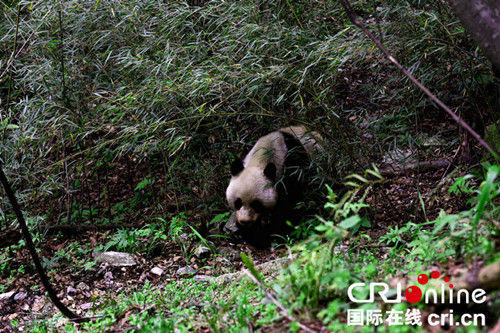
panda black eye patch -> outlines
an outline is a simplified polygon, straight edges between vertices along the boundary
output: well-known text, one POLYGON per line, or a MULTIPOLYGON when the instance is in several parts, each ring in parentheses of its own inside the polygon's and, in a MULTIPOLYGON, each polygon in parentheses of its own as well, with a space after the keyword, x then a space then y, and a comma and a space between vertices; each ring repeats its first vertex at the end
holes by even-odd
POLYGON ((251 208, 255 210, 258 213, 263 212, 264 208, 264 207, 260 201, 255 200, 250 204, 251 208))
POLYGON ((242 206, 242 201, 239 197, 236 201, 235 199, 234 205, 236 210, 239 210, 242 206))

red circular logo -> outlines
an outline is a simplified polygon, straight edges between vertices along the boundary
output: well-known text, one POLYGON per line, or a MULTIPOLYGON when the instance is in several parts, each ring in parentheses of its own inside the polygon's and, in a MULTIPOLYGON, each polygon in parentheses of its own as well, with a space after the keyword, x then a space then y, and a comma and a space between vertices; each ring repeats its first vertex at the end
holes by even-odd
POLYGON ((420 301, 422 297, 422 292, 420 288, 416 286, 410 286, 412 287, 408 287, 405 292, 405 297, 409 303, 416 303, 420 301))
POLYGON ((427 275, 425 274, 420 274, 418 277, 418 283, 422 285, 424 285, 428 283, 429 279, 427 275))

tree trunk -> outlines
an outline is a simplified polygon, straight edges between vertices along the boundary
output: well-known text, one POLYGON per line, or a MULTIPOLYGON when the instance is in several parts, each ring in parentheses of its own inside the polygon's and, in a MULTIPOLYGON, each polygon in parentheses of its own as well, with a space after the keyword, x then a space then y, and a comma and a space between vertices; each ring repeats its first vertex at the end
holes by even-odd
POLYGON ((491 62, 497 78, 500 78, 500 0, 448 0, 457 15, 467 30, 472 36, 487 57, 491 62))

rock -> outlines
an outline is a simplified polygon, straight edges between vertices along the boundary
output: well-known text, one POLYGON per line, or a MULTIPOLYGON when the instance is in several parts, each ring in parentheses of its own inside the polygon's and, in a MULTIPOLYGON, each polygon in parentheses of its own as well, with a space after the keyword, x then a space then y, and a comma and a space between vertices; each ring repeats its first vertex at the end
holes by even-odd
POLYGON ((230 273, 224 274, 216 277, 214 281, 218 284, 224 284, 229 283, 233 281, 238 280, 243 276, 245 275, 245 273, 240 271, 241 272, 230 273))
POLYGON ((105 284, 109 284, 108 285, 113 283, 113 276, 112 272, 108 271, 109 272, 106 272, 104 276, 104 280, 105 284))
POLYGON ((188 244, 190 242, 190 238, 188 234, 184 233, 180 235, 179 236, 179 240, 183 243, 188 244))
POLYGON ((126 266, 132 266, 136 265, 135 259, 131 254, 127 253, 111 251, 103 252, 99 253, 99 252, 94 253, 95 260, 98 262, 109 264, 109 265, 121 267, 126 266))
POLYGON ((205 275, 195 275, 194 278, 195 281, 200 282, 210 282, 214 280, 215 278, 211 276, 205 275))
POLYGON ((222 231, 227 234, 230 235, 233 240, 238 241, 242 238, 238 229, 236 221, 236 213, 234 212, 233 211, 228 220, 222 228, 222 231))
POLYGON ((261 300, 261 304, 268 305, 266 304, 271 304, 272 302, 272 300, 266 296, 267 297, 265 297, 261 300))
POLYGON ((195 251, 195 256, 198 258, 206 258, 210 256, 210 250, 207 246, 203 245, 199 245, 197 249, 195 251))
POLYGON ((70 295, 75 295, 77 294, 77 290, 71 286, 68 286, 67 289, 67 294, 70 295))
POLYGON ((90 290, 90 287, 86 284, 83 282, 81 282, 77 284, 76 288, 79 290, 85 291, 90 290))
POLYGON ((17 293, 14 297, 14 300, 18 301, 19 300, 24 300, 27 296, 28 295, 27 292, 21 292, 17 293))
POLYGON ((230 261, 232 262, 236 261, 240 259, 240 253, 239 251, 229 247, 220 247, 218 251, 220 255, 224 256, 225 257, 230 261))
MULTIPOLYGON (((271 275, 276 273, 288 265, 290 261, 290 258, 286 257, 284 258, 279 258, 271 261, 256 265, 256 269, 263 275, 271 275)), ((219 284, 224 284, 232 281, 239 280, 246 276, 246 268, 240 271, 235 273, 230 273, 221 275, 215 278, 215 282, 219 284)))
POLYGON ((89 303, 85 303, 80 305, 80 309, 84 310, 88 310, 92 308, 92 304, 90 301, 89 303))
POLYGON ((0 301, 5 301, 11 298, 15 293, 15 291, 13 291, 9 292, 0 294, 0 301))
POLYGON ((153 267, 155 268, 151 269, 151 273, 152 273, 156 275, 161 276, 163 273, 164 272, 163 269, 162 269, 158 267, 153 267))
POLYGON ((412 151, 408 150, 395 149, 390 151, 385 154, 382 162, 389 165, 394 169, 398 170, 402 168, 411 163, 416 163, 417 161, 416 155, 414 155, 412 151))
POLYGON ((35 312, 39 312, 45 305, 43 298, 39 297, 38 297, 33 304, 31 310, 35 312))
POLYGON ((191 275, 195 273, 195 271, 192 267, 188 266, 184 266, 186 267, 182 267, 177 270, 176 274, 180 276, 187 275, 191 275))
POLYGON ((290 261, 290 258, 286 257, 282 258, 280 258, 276 259, 256 265, 257 270, 262 274, 265 275, 271 275, 279 271, 288 265, 290 261))

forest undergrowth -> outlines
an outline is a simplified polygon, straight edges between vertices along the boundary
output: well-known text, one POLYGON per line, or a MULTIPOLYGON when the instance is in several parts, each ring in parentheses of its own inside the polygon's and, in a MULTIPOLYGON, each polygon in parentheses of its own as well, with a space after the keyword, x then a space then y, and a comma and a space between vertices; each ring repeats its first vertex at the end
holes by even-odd
MULTIPOLYGON (((423 326, 380 324, 390 331, 429 330, 428 316, 453 312, 458 321, 464 314, 485 314, 483 325, 457 325, 456 330, 485 331, 497 324, 499 309, 498 286, 486 284, 487 301, 467 306, 401 302, 392 306, 379 298, 361 306, 349 298, 348 289, 354 283, 387 282, 392 298, 398 285, 415 287, 419 275, 437 271, 457 285, 499 262, 498 164, 467 134, 399 73, 362 32, 350 23, 340 4, 330 1, 209 1, 202 3, 147 1, 15 1, 1 1, 0 42, 0 161, 17 194, 43 264, 63 301, 80 315, 94 317, 89 323, 72 323, 62 317, 49 302, 31 264, 24 240, 11 237, 0 253, 0 331, 140 331, 149 332, 194 331, 373 331, 373 325, 348 325, 349 310, 420 312, 423 326), (293 231, 263 250, 235 243, 219 229, 229 216, 224 194, 229 179, 229 163, 249 149, 258 137, 283 126, 303 124, 323 135, 324 151, 314 164, 317 170, 302 206, 310 212, 293 231), (113 267, 98 262, 95 253, 113 251, 134 254, 135 266, 113 267), (266 261, 279 268, 267 271, 266 261), (249 274, 237 275, 244 268, 249 274)), ((488 63, 447 5, 440 0, 384 1, 351 1, 358 15, 408 69, 498 150, 498 87, 488 63)), ((19 235, 16 219, 6 198, 0 190, 0 234, 19 235)), ((356 289, 358 299, 369 296, 369 285, 356 289)), ((448 330, 451 317, 435 327, 448 330)))

